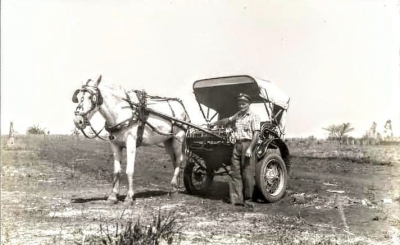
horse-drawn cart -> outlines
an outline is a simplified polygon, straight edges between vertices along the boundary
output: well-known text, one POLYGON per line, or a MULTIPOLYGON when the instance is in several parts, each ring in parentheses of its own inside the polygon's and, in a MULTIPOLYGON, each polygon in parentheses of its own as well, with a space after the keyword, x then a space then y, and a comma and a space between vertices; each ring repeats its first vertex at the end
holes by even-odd
MULTIPOLYGON (((260 137, 255 151, 257 158, 255 178, 257 188, 268 202, 278 201, 285 193, 290 166, 289 151, 287 146, 282 139, 284 132, 286 114, 289 104, 289 97, 270 82, 248 76, 239 76, 221 77, 196 81, 193 85, 194 94, 207 124, 213 120, 225 118, 232 115, 238 110, 236 98, 239 93, 245 93, 251 96, 253 103, 263 104, 268 116, 267 120, 262 122, 260 137)), ((186 134, 186 163, 184 171, 184 184, 188 192, 195 195, 207 193, 212 183, 214 176, 229 174, 229 168, 235 139, 231 135, 233 129, 223 126, 214 128, 205 127, 190 127, 186 134)))
MULTIPOLYGON (((215 175, 229 175, 229 167, 235 139, 232 135, 232 129, 228 127, 211 128, 190 123, 188 115, 183 104, 179 99, 154 96, 149 96, 143 91, 133 91, 139 101, 134 103, 135 96, 131 95, 120 86, 112 84, 101 84, 101 75, 96 82, 90 80, 73 94, 72 101, 79 104, 76 108, 74 121, 75 125, 86 136, 84 129, 89 125, 96 137, 110 141, 114 156, 114 176, 112 193, 108 199, 112 202, 117 202, 117 196, 119 192, 122 149, 127 148, 127 172, 129 188, 125 201, 131 203, 134 195, 133 180, 136 146, 164 143, 166 150, 173 161, 174 175, 170 183, 174 189, 179 185, 177 179, 184 154, 186 154, 186 162, 184 172, 184 184, 188 192, 192 194, 207 193, 215 175), (101 137, 99 132, 93 129, 90 120, 96 112, 100 112, 106 122, 104 127, 109 133, 108 139, 101 137), (186 148, 185 153, 182 146, 186 139, 186 148)), ((232 76, 200 80, 194 83, 193 89, 201 111, 208 125, 212 120, 225 118, 234 114, 237 110, 236 96, 240 93, 245 93, 249 95, 254 103, 263 105, 262 109, 268 113, 267 119, 261 123, 261 133, 256 149, 257 160, 255 178, 257 187, 266 199, 271 202, 279 200, 285 192, 290 164, 288 148, 282 139, 285 123, 285 117, 290 98, 271 83, 248 76, 232 76)))

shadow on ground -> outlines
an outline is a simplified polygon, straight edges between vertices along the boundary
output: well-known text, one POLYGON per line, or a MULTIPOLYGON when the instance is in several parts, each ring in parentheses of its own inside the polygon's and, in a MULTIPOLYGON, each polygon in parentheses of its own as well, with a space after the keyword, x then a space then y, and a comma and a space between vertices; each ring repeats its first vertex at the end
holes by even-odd
MULTIPOLYGON (((153 190, 147 190, 141 192, 135 193, 134 198, 134 199, 143 198, 155 197, 159 196, 168 195, 169 193, 165 191, 153 190)), ((74 203, 87 203, 99 201, 106 201, 108 197, 107 196, 105 197, 99 197, 81 198, 77 198, 71 199, 71 202, 74 203)), ((126 197, 126 195, 118 195, 118 201, 124 201, 126 197)))

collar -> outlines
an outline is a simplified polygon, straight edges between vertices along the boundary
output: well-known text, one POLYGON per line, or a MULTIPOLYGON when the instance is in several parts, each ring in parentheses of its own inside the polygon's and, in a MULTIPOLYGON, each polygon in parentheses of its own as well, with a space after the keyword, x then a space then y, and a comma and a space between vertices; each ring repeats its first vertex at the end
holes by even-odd
POLYGON ((238 115, 240 117, 242 117, 250 115, 252 113, 249 109, 246 113, 241 113, 239 110, 238 115))

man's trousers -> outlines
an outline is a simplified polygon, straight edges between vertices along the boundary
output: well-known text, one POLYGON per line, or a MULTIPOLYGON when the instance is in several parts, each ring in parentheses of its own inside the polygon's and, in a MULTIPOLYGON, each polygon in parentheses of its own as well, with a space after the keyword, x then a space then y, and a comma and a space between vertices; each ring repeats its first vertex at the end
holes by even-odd
POLYGON ((255 161, 255 153, 253 150, 251 158, 245 156, 247 148, 250 146, 251 140, 248 141, 244 141, 235 144, 233 152, 229 177, 229 185, 230 199, 233 204, 244 204, 244 201, 252 199, 254 189, 255 161))

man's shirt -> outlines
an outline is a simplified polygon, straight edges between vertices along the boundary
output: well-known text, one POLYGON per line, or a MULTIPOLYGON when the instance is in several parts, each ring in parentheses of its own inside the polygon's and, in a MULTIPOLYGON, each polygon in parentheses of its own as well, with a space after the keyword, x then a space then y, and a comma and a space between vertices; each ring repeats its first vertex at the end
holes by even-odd
POLYGON ((260 131, 260 119, 258 115, 249 110, 250 111, 246 112, 243 116, 240 112, 237 113, 233 116, 229 118, 230 121, 234 120, 233 122, 234 124, 233 133, 236 140, 252 140, 253 135, 254 131, 260 131))

